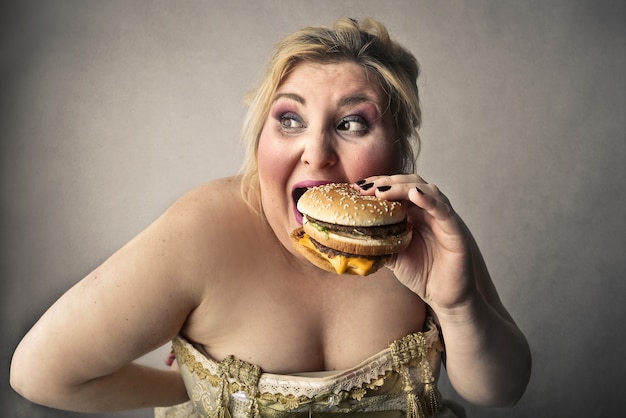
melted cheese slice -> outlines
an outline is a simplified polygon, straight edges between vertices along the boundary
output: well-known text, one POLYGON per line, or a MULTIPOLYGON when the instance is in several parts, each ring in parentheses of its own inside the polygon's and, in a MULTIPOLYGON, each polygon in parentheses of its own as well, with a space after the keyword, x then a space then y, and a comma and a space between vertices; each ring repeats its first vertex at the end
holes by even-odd
POLYGON ((299 243, 305 247, 314 251, 327 260, 333 267, 338 274, 343 274, 347 272, 356 274, 363 276, 369 274, 376 260, 358 257, 348 257, 339 255, 331 257, 324 253, 318 251, 314 244, 311 242, 310 237, 305 233, 302 238, 300 238, 299 243))

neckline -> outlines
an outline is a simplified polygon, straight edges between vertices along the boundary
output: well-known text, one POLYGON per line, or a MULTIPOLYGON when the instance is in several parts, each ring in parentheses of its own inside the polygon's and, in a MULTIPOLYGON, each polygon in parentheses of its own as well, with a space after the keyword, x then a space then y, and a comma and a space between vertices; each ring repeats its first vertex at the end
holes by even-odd
POLYGON ((442 351, 437 327, 432 318, 428 317, 425 324, 425 330, 417 333, 410 333, 403 337, 393 341, 385 348, 355 365, 345 369, 308 372, 301 372, 285 374, 264 371, 257 365, 231 355, 221 360, 216 360, 209 355, 202 345, 191 342, 182 335, 178 335, 174 340, 176 346, 176 340, 190 356, 182 355, 188 360, 193 359, 197 363, 193 370, 199 366, 215 375, 225 368, 225 364, 236 364, 236 368, 242 368, 254 371, 258 376, 260 382, 267 381, 271 382, 296 381, 335 381, 351 377, 359 374, 370 373, 374 370, 387 372, 393 368, 392 347, 399 344, 403 344, 414 336, 421 336, 424 340, 425 348, 434 348, 438 351, 442 351))

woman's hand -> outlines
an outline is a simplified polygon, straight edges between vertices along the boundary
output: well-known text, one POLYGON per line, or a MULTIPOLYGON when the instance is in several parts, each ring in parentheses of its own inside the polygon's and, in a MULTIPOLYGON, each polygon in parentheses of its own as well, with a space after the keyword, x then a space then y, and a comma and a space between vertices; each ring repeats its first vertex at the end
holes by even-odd
POLYGON ((391 259, 388 266, 402 283, 417 294, 430 306, 442 331, 446 352, 446 365, 448 376, 458 393, 473 403, 494 406, 510 405, 516 402, 523 393, 530 376, 531 364, 530 350, 524 337, 501 302, 478 247, 469 230, 453 209, 447 197, 434 185, 428 183, 416 175, 372 176, 354 185, 365 195, 375 195, 380 198, 408 202, 408 218, 413 226, 413 237, 409 247, 391 259))
POLYGON ((375 195, 380 198, 408 202, 407 212, 408 220, 413 226, 413 238, 409 247, 401 253, 392 258, 388 265, 400 281, 416 293, 435 310, 453 308, 462 304, 471 297, 476 288, 473 275, 470 235, 462 221, 453 209, 448 198, 434 185, 426 182, 418 175, 372 176, 360 182, 359 188, 364 195, 375 195))

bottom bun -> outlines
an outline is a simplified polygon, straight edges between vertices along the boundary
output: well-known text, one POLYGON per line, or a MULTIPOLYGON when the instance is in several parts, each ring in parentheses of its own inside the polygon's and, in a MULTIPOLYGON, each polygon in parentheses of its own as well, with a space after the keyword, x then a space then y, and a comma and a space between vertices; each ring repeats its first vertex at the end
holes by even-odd
POLYGON ((318 251, 308 235, 304 232, 302 228, 298 228, 292 232, 290 236, 292 244, 296 250, 306 258, 310 262, 319 268, 329 272, 340 274, 348 274, 364 276, 372 274, 384 266, 385 263, 390 259, 391 255, 387 255, 363 258, 356 255, 352 257, 348 256, 340 255, 331 256, 318 251))

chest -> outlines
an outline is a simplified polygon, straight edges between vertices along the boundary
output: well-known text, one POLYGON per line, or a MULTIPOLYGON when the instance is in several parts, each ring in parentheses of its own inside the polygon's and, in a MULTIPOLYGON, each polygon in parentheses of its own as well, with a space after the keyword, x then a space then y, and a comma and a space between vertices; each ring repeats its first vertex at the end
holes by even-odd
POLYGON ((421 300, 390 276, 361 278, 356 276, 288 277, 277 275, 275 270, 273 275, 259 275, 246 281, 247 285, 232 289, 220 304, 220 321, 216 324, 211 320, 202 323, 212 329, 203 340, 206 349, 213 358, 218 359, 231 355, 260 366, 263 370, 278 373, 287 373, 345 369, 355 365, 387 347, 389 343, 408 334, 422 329, 425 317, 425 306, 421 300))

